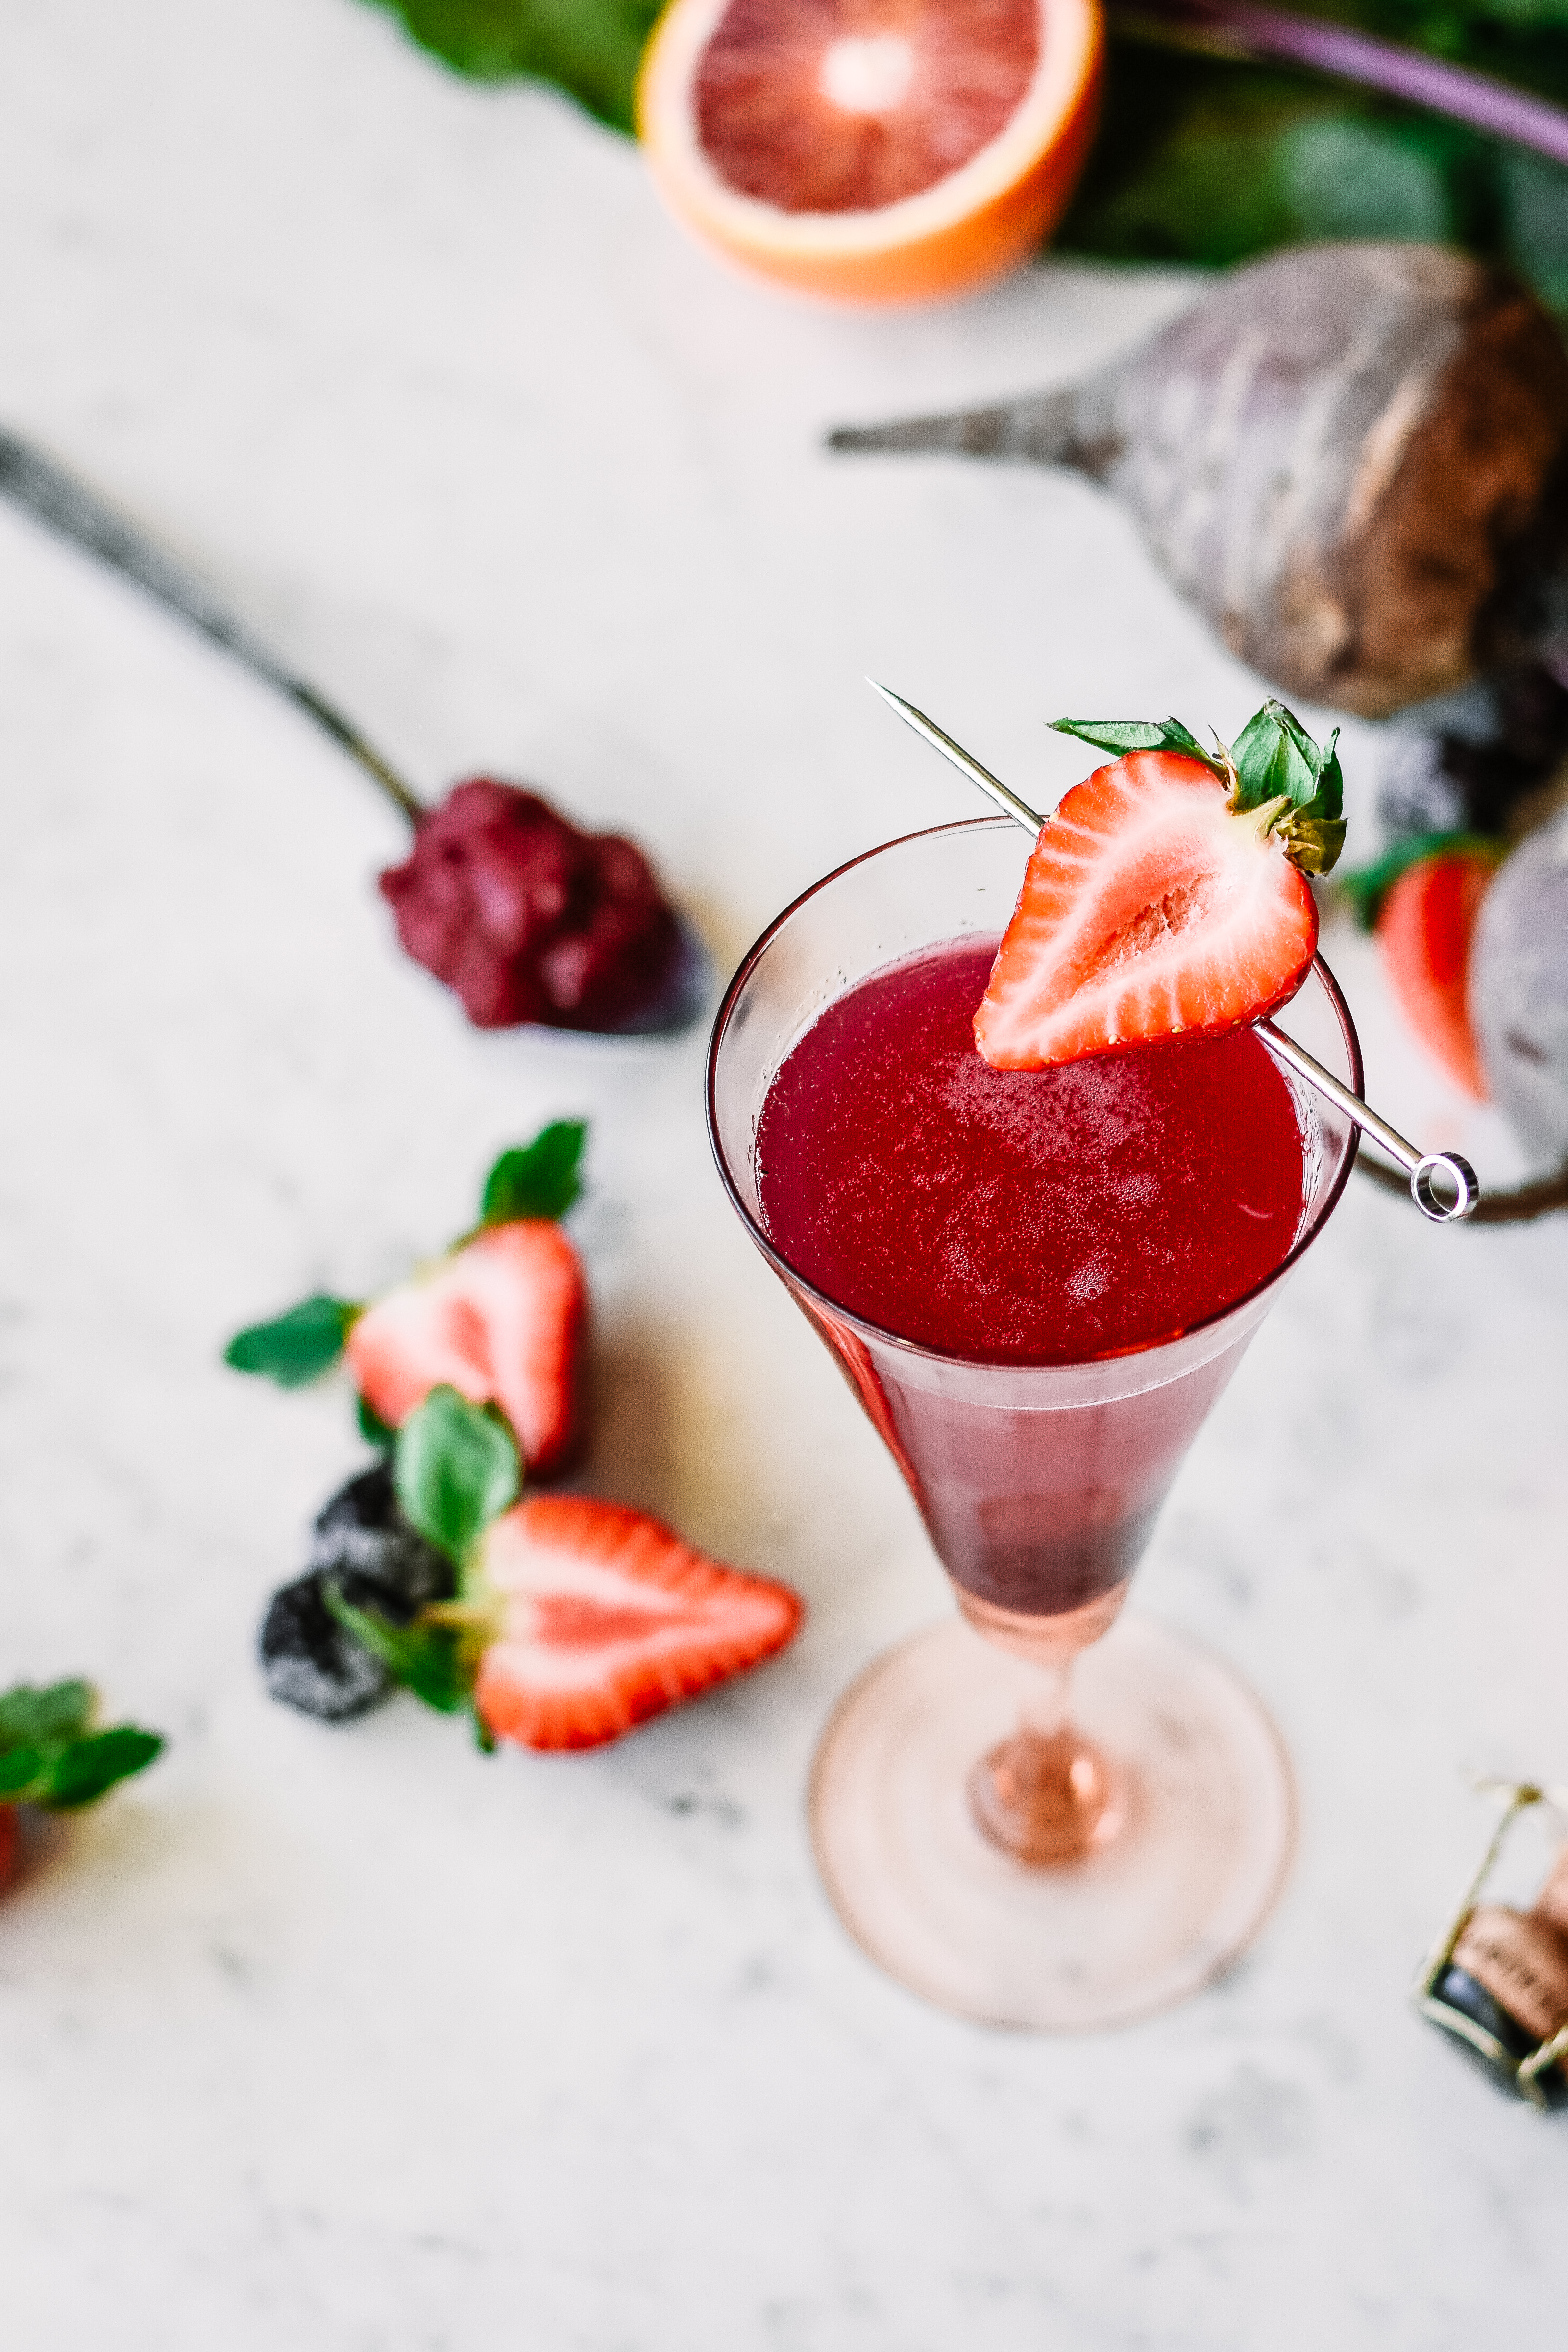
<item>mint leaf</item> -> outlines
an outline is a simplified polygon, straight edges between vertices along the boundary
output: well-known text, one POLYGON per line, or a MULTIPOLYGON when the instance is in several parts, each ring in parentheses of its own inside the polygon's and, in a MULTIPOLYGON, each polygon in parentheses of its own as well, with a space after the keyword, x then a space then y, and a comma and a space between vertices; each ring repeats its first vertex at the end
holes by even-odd
POLYGON ((377 1612, 361 1610, 346 1601, 335 1579, 323 1583, 323 1596, 331 1613, 353 1638, 384 1664, 396 1680, 433 1709, 448 1714, 459 1711, 468 1705, 475 1675, 460 1630, 419 1622, 401 1626, 377 1612))
POLYGON ((142 1769, 161 1750, 164 1742, 157 1736, 128 1725, 96 1733, 88 1729, 96 1698, 90 1684, 72 1679, 45 1688, 19 1685, 0 1697, 0 1803, 26 1802, 58 1810, 76 1808, 94 1801, 115 1782, 142 1769))
POLYGON ((1162 721, 1114 721, 1060 719, 1047 723, 1056 730, 1071 734, 1099 748, 1119 752, 1145 750, 1169 750, 1201 761, 1217 774, 1224 774, 1223 762, 1205 750, 1181 722, 1169 717, 1162 721))
POLYGON ((356 1305, 317 1293, 270 1322, 239 1331, 225 1350, 225 1363, 242 1372, 268 1378, 284 1388, 293 1388, 309 1383, 331 1368, 342 1353, 348 1332, 361 1310, 356 1305))
POLYGON ((480 1223, 485 1227, 519 1219, 560 1219, 583 1193, 581 1166, 588 1124, 581 1119, 549 1123, 527 1146, 509 1150, 498 1159, 486 1180, 481 1199, 480 1223))
POLYGON ((74 1740, 50 1759, 47 1782, 30 1801, 53 1810, 76 1810, 96 1801, 113 1785, 144 1769, 162 1751, 165 1742, 158 1736, 135 1727, 121 1726, 74 1740))
POLYGON ((1351 901, 1358 923, 1368 931, 1375 927, 1386 893, 1405 871, 1432 858, 1446 855, 1482 855, 1500 861, 1506 845, 1491 838, 1453 830, 1415 835, 1397 843, 1370 866, 1340 877, 1340 885, 1351 901))
POLYGON ((68 1680, 42 1689, 21 1685, 0 1697, 0 1757, 24 1748, 50 1748, 81 1737, 89 1727, 96 1701, 94 1687, 84 1680, 68 1680))
POLYGON ((411 37, 461 73, 488 81, 521 75, 555 85, 614 129, 632 131, 635 86, 642 51, 665 0, 379 0, 402 18, 411 37))
POLYGON ((19 1746, 0 1756, 0 1803, 10 1804, 31 1800, 35 1788, 44 1783, 48 1769, 48 1759, 45 1749, 31 1746, 19 1746))
POLYGON ((436 1386, 399 1431, 395 1455, 395 1481, 399 1503, 411 1524, 461 1570, 480 1532, 515 1501, 521 1484, 518 1449, 511 1433, 499 1418, 468 1402, 452 1386, 436 1386))

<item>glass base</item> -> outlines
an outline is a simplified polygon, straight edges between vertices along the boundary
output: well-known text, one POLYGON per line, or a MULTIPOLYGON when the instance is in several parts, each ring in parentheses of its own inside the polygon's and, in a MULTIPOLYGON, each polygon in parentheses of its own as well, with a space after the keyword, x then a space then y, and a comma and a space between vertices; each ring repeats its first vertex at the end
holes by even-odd
POLYGON ((1283 1885, 1294 1843, 1295 1804, 1290 1768, 1272 1723, 1248 1687, 1209 1652, 1139 1616, 1124 1620, 1078 1659, 1072 1678, 1072 1727, 1106 1762, 1116 1801, 1086 1853, 1064 1864, 1016 1861, 980 1831, 971 1800, 976 1768, 1013 1735, 1039 1686, 1037 1670, 952 1620, 917 1635, 876 1663, 849 1690, 831 1717, 815 1762, 809 1808, 819 1869, 844 1924, 873 1959, 921 1997, 982 2022, 1075 2032, 1121 2023, 1181 2000, 1215 1977, 1257 1934, 1283 1885))

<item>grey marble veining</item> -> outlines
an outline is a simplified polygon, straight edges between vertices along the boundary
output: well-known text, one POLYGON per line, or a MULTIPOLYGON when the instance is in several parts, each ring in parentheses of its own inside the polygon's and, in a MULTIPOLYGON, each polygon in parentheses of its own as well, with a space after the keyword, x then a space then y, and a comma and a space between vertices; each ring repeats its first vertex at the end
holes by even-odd
MULTIPOLYGON (((1167 2018, 1082 2042, 994 2035, 921 2008, 847 1946, 815 1883, 801 1808, 810 1749, 832 1697, 879 1647, 945 1606, 910 1505, 823 1352, 751 1253, 707 1165, 700 1051, 476 1034, 395 948, 373 882, 400 831, 353 770, 263 689, 21 520, 0 510, 1 1039, 6 1084, 0 1170, 0 1673, 96 1672, 115 1706, 172 1732, 167 1761, 79 1826, 0 1911, 0 2296, 8 2340, 72 2352, 457 2352, 501 2342, 592 2352, 1447 2352, 1560 2346, 1568 2131, 1510 2110, 1407 2014, 1403 1990, 1485 1826, 1465 1775, 1491 1766, 1565 1769, 1568 1224, 1447 1235, 1356 1186, 1272 1318, 1185 1467, 1142 1575, 1142 1604, 1214 1641, 1268 1698, 1300 1772, 1302 1847, 1279 1914, 1226 1983, 1167 2018), (808 1629, 776 1666, 596 1756, 484 1759, 409 1702, 332 1733, 269 1705, 250 1660, 259 1607, 356 1449, 342 1390, 280 1396, 221 1370, 225 1335, 318 1283, 363 1292, 460 1223, 489 1155, 555 1112, 593 1117, 593 1195, 579 1226, 599 1307, 602 1414, 590 1481, 807 1594, 808 1629)), ((350 0, 158 0, 0 10, 0 412, 156 526, 434 791, 476 769, 538 781, 586 817, 636 828, 726 960, 826 866, 893 832, 962 812, 961 789, 865 692, 868 668, 911 694, 1034 799, 1054 800, 1082 757, 1039 725, 1058 708, 1164 710, 1233 729, 1258 693, 1152 572, 1124 517, 1076 480, 826 458, 826 423, 1002 394, 1090 366, 1180 305, 1180 280, 1052 265, 958 308, 889 318, 823 313, 726 275, 666 223, 633 152, 541 92, 461 87, 350 0)), ((1367 950, 1335 938, 1385 1108, 1451 1141, 1459 1112, 1395 1025, 1367 950)), ((1349 730, 1353 853, 1366 846, 1370 731, 1349 730)))

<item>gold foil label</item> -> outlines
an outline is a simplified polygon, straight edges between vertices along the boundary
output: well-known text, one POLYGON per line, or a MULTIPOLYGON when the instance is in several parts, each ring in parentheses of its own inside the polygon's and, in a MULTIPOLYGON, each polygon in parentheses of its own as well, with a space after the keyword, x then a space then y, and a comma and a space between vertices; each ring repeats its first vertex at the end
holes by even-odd
POLYGON ((1521 2026, 1541 2042, 1550 2039, 1568 2020, 1568 1942, 1541 1917, 1525 1916, 1500 1906, 1483 1906, 1471 1914, 1453 1952, 1453 1964, 1468 1972, 1521 2026))

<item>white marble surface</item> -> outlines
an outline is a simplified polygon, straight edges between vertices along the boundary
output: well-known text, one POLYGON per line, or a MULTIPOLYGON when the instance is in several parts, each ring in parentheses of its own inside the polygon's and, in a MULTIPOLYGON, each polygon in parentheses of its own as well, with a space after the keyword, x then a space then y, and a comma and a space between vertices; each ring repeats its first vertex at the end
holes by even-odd
MULTIPOLYGON (((1488 1766, 1565 1770, 1568 1225, 1441 1235, 1358 1184, 1193 1454, 1142 1576, 1143 1603, 1218 1643, 1268 1697, 1300 1769, 1304 1839, 1283 1908, 1230 1980, 1167 2019, 1079 2043, 998 2037, 921 2008, 848 1948, 815 1883, 801 1813, 806 1760, 831 1698, 876 1650, 944 1606, 911 1507, 825 1356, 749 1252, 707 1164, 697 1041, 653 1051, 474 1033, 395 948, 373 878, 399 834, 354 771, 267 692, 26 523, 0 511, 5 1147, 0 1158, 0 1677, 91 1669, 120 1708, 171 1731, 168 1760, 89 1820, 0 1911, 0 2304, 8 2344, 136 2352, 419 2352, 518 2342, 548 2352, 1548 2352, 1562 2337, 1568 2130, 1509 2108, 1406 2012, 1405 1983, 1483 1827, 1464 1775, 1488 1766), (229 1329, 318 1283, 363 1292, 460 1222, 489 1154, 553 1112, 595 1119, 584 1245, 600 1308, 604 1412, 588 1481, 807 1593, 809 1630, 779 1665, 595 1757, 485 1760, 410 1702, 333 1734, 268 1704, 250 1660, 258 1607, 355 1450, 341 1391, 281 1397, 218 1367, 229 1329)), ((352 0, 5 1, 0 7, 0 409, 164 531, 372 727, 430 793, 479 766, 540 780, 584 815, 634 824, 726 958, 826 866, 963 799, 858 682, 887 675, 1041 799, 1080 770, 1038 722, 1062 704, 1239 721, 1258 693, 1152 577, 1123 518, 1073 480, 824 458, 822 424, 1068 375, 1184 299, 1177 282, 1055 267, 943 313, 828 316, 725 276, 656 210, 635 152, 542 93, 459 87, 352 0)), ((1372 959, 1343 945, 1385 1100, 1440 1128, 1451 1110, 1379 1003, 1372 959)))

